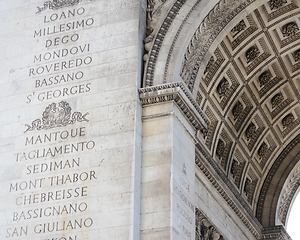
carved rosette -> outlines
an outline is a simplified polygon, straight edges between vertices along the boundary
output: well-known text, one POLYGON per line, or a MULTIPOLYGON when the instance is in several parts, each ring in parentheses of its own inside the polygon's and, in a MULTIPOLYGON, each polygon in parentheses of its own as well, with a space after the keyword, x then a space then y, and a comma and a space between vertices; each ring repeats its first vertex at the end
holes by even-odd
POLYGON ((82 1, 83 0, 53 0, 51 1, 46 1, 43 5, 43 7, 37 7, 38 9, 37 13, 39 13, 47 9, 49 9, 56 10, 60 8, 73 6, 78 4, 78 3, 82 1))
POLYGON ((293 55, 294 55, 294 59, 296 62, 300 60, 300 49, 296 51, 295 51, 293 55))
POLYGON ((244 21, 245 20, 241 20, 231 31, 234 35, 234 36, 238 34, 244 30, 246 29, 246 25, 244 21))
POLYGON ((232 113, 234 117, 234 121, 239 117, 242 112, 244 108, 241 102, 239 101, 237 101, 237 102, 234 106, 232 110, 232 113))
POLYGON ((293 115, 294 114, 289 113, 291 114, 289 114, 285 117, 282 119, 282 124, 284 128, 286 128, 290 126, 292 123, 293 125, 293 123, 295 119, 293 115))
POLYGON ((224 158, 225 148, 225 143, 220 139, 219 138, 218 144, 216 150, 216 155, 221 159, 223 156, 224 158))
POLYGON ((260 53, 260 52, 257 46, 255 45, 251 47, 246 51, 245 55, 247 62, 248 63, 252 62, 260 53))
POLYGON ((224 76, 218 85, 217 88, 218 95, 219 93, 220 98, 224 97, 226 92, 229 88, 229 83, 228 81, 224 76))
POLYGON ((243 191, 244 191, 245 195, 248 196, 250 195, 251 190, 252 186, 252 182, 251 179, 247 178, 246 178, 243 191))
POLYGON ((298 30, 299 32, 299 29, 296 23, 295 22, 291 22, 283 26, 281 30, 284 37, 289 37, 295 35, 298 30))
POLYGON ((245 134, 246 134, 247 141, 249 141, 254 135, 256 130, 256 126, 251 122, 246 130, 245 134))
POLYGON ((232 164, 230 171, 231 175, 232 173, 233 178, 235 178, 238 172, 239 168, 239 162, 237 160, 233 159, 232 164))
POLYGON ((264 72, 258 77, 259 84, 260 82, 260 87, 264 86, 265 85, 271 80, 272 76, 270 71, 268 70, 264 72))
POLYGON ((263 142, 258 150, 258 155, 260 160, 262 160, 265 156, 268 150, 268 145, 264 142, 263 142))
POLYGON ((281 7, 288 2, 286 1, 288 0, 270 0, 269 3, 270 9, 273 10, 277 9, 281 7))
POLYGON ((271 99, 271 103, 272 107, 273 108, 277 107, 284 99, 283 95, 281 94, 283 93, 279 93, 277 94, 271 99))

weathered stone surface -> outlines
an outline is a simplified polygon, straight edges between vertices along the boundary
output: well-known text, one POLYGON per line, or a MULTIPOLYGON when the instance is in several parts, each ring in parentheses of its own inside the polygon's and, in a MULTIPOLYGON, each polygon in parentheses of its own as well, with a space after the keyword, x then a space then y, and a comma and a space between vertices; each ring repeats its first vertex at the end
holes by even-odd
POLYGON ((93 1, 77 0, 61 1, 0 1, 1 34, 0 40, 1 54, 1 108, 1 131, 0 163, 1 181, 0 238, 13 239, 138 239, 140 224, 140 196, 141 156, 141 113, 138 109, 136 90, 140 86, 139 82, 142 42, 137 40, 145 34, 145 27, 139 28, 144 22, 139 12, 142 7, 140 1, 93 1))

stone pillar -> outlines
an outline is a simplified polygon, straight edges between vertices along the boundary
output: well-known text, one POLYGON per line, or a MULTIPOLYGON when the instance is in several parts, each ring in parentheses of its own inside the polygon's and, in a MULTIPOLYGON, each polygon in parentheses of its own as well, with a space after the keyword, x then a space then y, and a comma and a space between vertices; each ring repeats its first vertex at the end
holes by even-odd
POLYGON ((205 117, 201 110, 193 105, 193 101, 190 97, 183 84, 177 83, 141 89, 140 90, 140 96, 143 107, 143 143, 142 166, 141 232, 141 239, 147 240, 158 239, 178 239, 195 240, 195 215, 194 211, 195 183, 195 144, 194 137, 197 131, 207 126, 208 120, 204 121, 205 117))

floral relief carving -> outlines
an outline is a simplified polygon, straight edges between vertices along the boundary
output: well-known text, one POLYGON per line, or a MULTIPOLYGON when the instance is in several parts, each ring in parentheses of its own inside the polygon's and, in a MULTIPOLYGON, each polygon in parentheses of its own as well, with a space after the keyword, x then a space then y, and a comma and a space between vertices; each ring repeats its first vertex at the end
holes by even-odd
POLYGON ((67 7, 76 5, 83 0, 53 0, 51 1, 46 1, 43 5, 43 7, 37 7, 38 9, 37 13, 39 13, 47 9, 48 8, 54 10, 56 10, 63 7, 67 7))
POLYGON ((299 28, 295 22, 291 22, 283 26, 281 30, 284 37, 289 37, 293 35, 298 31, 299 31, 299 28))
POLYGON ((270 0, 269 3, 270 9, 273 10, 280 8, 282 6, 287 3, 287 0, 270 0))
POLYGON ((89 114, 87 113, 83 114, 80 112, 73 112, 73 114, 70 113, 72 109, 66 101, 62 101, 58 103, 51 103, 44 111, 42 115, 42 119, 37 119, 33 121, 31 125, 27 124, 24 125, 28 127, 27 128, 25 132, 30 131, 36 130, 49 129, 59 127, 63 127, 69 125, 74 124, 77 122, 84 122, 82 121, 88 122, 89 120, 85 117, 89 114))
POLYGON ((248 196, 250 195, 251 190, 252 186, 252 182, 251 179, 247 178, 246 178, 243 191, 244 191, 245 195, 248 196))
POLYGON ((300 60, 300 49, 296 51, 295 51, 293 55, 294 55, 294 59, 296 62, 300 60))
POLYGON ((218 95, 219 93, 220 98, 224 97, 226 92, 229 88, 229 83, 228 81, 224 76, 218 85, 217 88, 218 95))
POLYGON ((278 106, 284 99, 284 98, 282 94, 283 93, 278 93, 271 99, 271 104, 273 109, 274 108, 278 106))
POLYGON ((239 162, 237 160, 233 159, 232 164, 230 171, 230 172, 233 176, 233 178, 235 178, 238 172, 239 168, 239 162))
POLYGON ((251 47, 246 51, 245 55, 247 62, 248 63, 252 62, 260 53, 260 52, 257 46, 255 45, 251 47))
POLYGON ((225 149, 225 143, 220 139, 219 139, 216 151, 216 155, 220 158, 224 157, 225 149))
POLYGON ((254 135, 256 130, 256 126, 251 122, 246 130, 245 134, 246 134, 247 141, 249 141, 254 135))
POLYGON ((286 128, 290 126, 294 122, 295 118, 293 115, 294 114, 289 113, 291 114, 289 114, 285 117, 282 119, 282 124, 284 128, 286 128))
POLYGON ((232 113, 234 117, 234 121, 239 117, 242 112, 244 108, 241 102, 239 101, 237 101, 237 102, 234 106, 232 110, 232 113))
POLYGON ((245 20, 241 20, 231 31, 234 35, 234 36, 238 34, 244 30, 246 29, 246 25, 244 21, 245 20))
POLYGON ((260 88, 261 87, 265 85, 271 80, 272 76, 270 71, 268 70, 266 71, 264 71, 260 76, 259 74, 258 80, 260 84, 260 88))
POLYGON ((263 142, 258 150, 258 155, 260 160, 262 160, 265 156, 268 150, 268 145, 264 142, 263 142))

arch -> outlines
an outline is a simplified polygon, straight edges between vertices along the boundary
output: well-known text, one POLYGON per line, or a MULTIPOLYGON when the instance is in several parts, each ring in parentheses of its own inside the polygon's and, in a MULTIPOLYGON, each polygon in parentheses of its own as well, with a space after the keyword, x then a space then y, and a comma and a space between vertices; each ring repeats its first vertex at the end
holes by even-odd
MULTIPOLYGON (((281 222, 276 220, 281 193, 285 182, 293 171, 293 167, 297 164, 300 147, 300 86, 295 83, 300 74, 300 58, 297 54, 297 45, 300 41, 299 23, 295 16, 300 15, 300 1, 296 0, 281 1, 280 12, 274 5, 275 1, 269 0, 260 1, 250 0, 224 0, 218 1, 179 0, 167 2, 161 21, 157 26, 145 66, 144 83, 145 87, 174 82, 184 82, 197 103, 207 115, 211 123, 208 130, 208 137, 204 136, 199 140, 214 159, 222 159, 220 166, 239 193, 242 205, 247 205, 253 212, 264 227, 271 227, 281 222), (205 78, 209 75, 209 70, 215 66, 219 66, 209 81, 205 82, 205 78), (220 158, 220 139, 223 139, 226 154, 220 158), (239 42, 235 36, 241 36, 239 44, 235 45, 234 41, 239 42)), ((289 205, 285 205, 285 219, 288 214, 289 205)), ((288 199, 293 199, 294 194, 290 194, 288 199)), ((290 191, 297 192, 298 188, 294 188, 290 191)))
POLYGON ((277 205, 276 217, 275 224, 277 225, 281 224, 285 226, 287 226, 290 212, 292 207, 293 207, 293 203, 297 196, 300 190, 299 185, 300 187, 300 162, 298 162, 290 173, 285 182, 283 187, 282 188, 277 205))
MULTIPOLYGON (((299 161, 300 157, 300 134, 292 140, 281 153, 272 166, 269 171, 262 187, 258 201, 258 206, 256 211, 256 215, 258 219, 263 225, 268 227, 273 226, 277 223, 280 223, 276 219, 276 212, 279 212, 280 204, 279 198, 283 190, 283 187, 289 177, 294 172, 293 170, 299 161)), ((299 186, 299 181, 295 181, 294 185, 291 190, 290 194, 287 194, 286 199, 290 202, 286 202, 286 206, 281 206, 283 207, 282 211, 281 222, 285 225, 286 221, 286 217, 292 200, 299 186)))

